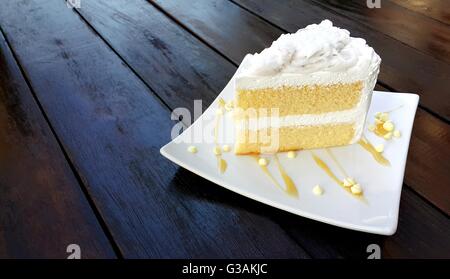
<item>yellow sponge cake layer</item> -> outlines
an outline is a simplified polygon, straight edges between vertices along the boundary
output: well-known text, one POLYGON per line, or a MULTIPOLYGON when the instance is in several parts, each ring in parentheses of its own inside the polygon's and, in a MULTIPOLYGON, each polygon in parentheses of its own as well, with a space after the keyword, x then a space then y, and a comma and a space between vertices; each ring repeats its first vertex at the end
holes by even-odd
POLYGON ((350 143, 355 134, 354 125, 351 123, 342 124, 310 126, 299 126, 283 127, 275 129, 249 130, 242 130, 238 131, 236 139, 235 150, 235 154, 262 153, 268 153, 300 149, 306 149, 319 148, 331 146, 344 145, 350 143))
POLYGON ((284 86, 276 88, 253 89, 247 90, 237 89, 236 94, 236 106, 242 110, 253 109, 266 109, 275 108, 279 109, 279 116, 306 114, 317 114, 347 110, 352 108, 357 105, 361 97, 361 91, 363 87, 363 83, 359 81, 354 83, 323 85, 308 85, 295 87, 291 86, 284 86))

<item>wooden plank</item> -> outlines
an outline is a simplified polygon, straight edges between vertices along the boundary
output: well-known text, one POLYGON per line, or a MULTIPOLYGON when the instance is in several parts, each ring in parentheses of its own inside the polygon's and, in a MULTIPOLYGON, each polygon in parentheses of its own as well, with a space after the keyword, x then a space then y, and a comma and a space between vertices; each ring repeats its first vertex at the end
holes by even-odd
MULTIPOLYGON (((242 205, 271 218, 277 222, 304 247, 316 257, 362 257, 367 256, 365 250, 368 244, 376 242, 385 250, 386 257, 406 257, 413 256, 410 251, 423 251, 424 255, 435 256, 448 255, 449 239, 446 233, 449 223, 445 216, 424 201, 408 188, 405 188, 402 200, 401 221, 399 231, 394 237, 390 237, 385 241, 378 241, 386 238, 340 229, 316 222, 265 206, 225 191, 223 195, 233 196, 236 200, 226 200, 236 205, 242 205), (428 238, 424 225, 433 231, 428 234, 433 235, 434 239, 442 239, 443 245, 438 245, 428 238), (339 240, 348 245, 334 241, 334 234, 336 230, 342 232, 339 240), (436 224, 442 225, 442 227, 432 227, 436 224), (417 222, 418 217, 424 220, 417 222), (424 233, 422 237, 415 235, 424 233)), ((158 78, 166 80, 172 75, 183 75, 187 70, 179 67, 189 68, 193 66, 179 63, 172 65, 160 63, 170 58, 174 60, 178 57, 171 50, 181 44, 185 45, 186 49, 190 49, 189 42, 169 20, 157 15, 152 9, 143 4, 138 6, 133 9, 118 0, 113 2, 104 0, 102 1, 85 1, 85 8, 79 11, 89 22, 95 30, 101 34, 122 57, 126 57, 127 62, 147 83, 152 84, 154 76, 144 73, 139 67, 139 60, 144 59, 160 67, 158 78), (131 31, 135 34, 151 34, 163 42, 165 46, 164 51, 160 51, 159 57, 155 56, 156 52, 152 54, 153 60, 147 59, 149 40, 143 36, 136 35, 130 38, 137 47, 130 48, 126 47, 126 40, 121 39, 131 31), (122 27, 117 28, 112 24, 108 24, 104 21, 114 15, 122 20, 115 24, 122 27), (157 22, 165 27, 164 32, 152 32, 153 29, 159 30, 152 18, 157 18, 157 22), (164 66, 172 70, 171 75, 165 74, 164 66), (175 36, 171 35, 171 40, 167 40, 168 33, 178 34, 175 36), (115 32, 111 32, 110 28, 114 28, 115 32)), ((191 53, 186 51, 183 56, 193 56, 199 59, 213 60, 219 72, 221 67, 228 69, 229 62, 225 58, 221 59, 211 54, 211 49, 197 47, 195 52, 191 53)), ((179 104, 172 104, 166 95, 164 86, 153 88, 170 106, 174 107, 179 104)), ((182 86, 175 89, 184 95, 190 95, 189 90, 182 86)), ((191 84, 204 82, 198 78, 189 80, 191 84)), ((224 72, 229 79, 232 73, 224 72)), ((216 92, 204 92, 215 96, 216 92)), ((193 40, 195 44, 200 45, 199 41, 193 40)), ((415 257, 421 257, 419 252, 415 257)))
POLYGON ((448 0, 388 0, 408 9, 427 16, 434 19, 446 24, 450 25, 450 12, 448 8, 448 0))
MULTIPOLYGON (((232 204, 236 194, 223 199, 224 190, 194 175, 188 175, 159 154, 160 147, 169 141, 173 124, 170 120, 170 112, 107 45, 71 10, 66 7, 64 1, 55 0, 42 2, 28 1, 17 1, 4 3, 0 12, 0 22, 43 108, 75 167, 81 176, 120 249, 125 257, 192 258, 241 258, 284 257, 295 258, 308 256, 278 225, 263 215, 244 206, 232 204)), ((170 51, 161 46, 161 54, 170 55, 170 51)), ((123 2, 122 9, 136 6, 123 2)), ((111 18, 111 22, 120 19, 119 15, 111 18)))
MULTIPOLYGON (((435 112, 448 121, 450 116, 450 102, 448 102, 447 89, 450 85, 450 65, 444 62, 416 50, 384 34, 370 28, 351 19, 335 13, 306 0, 273 1, 267 0, 234 0, 240 5, 263 17, 273 23, 290 32, 294 32, 310 23, 317 23, 326 18, 332 20, 335 25, 349 30, 353 36, 365 38, 370 45, 378 52, 382 59, 382 65, 378 80, 399 92, 412 92, 421 95, 421 105, 435 112)), ((167 6, 174 2, 168 1, 160 1, 161 5, 167 6)), ((178 4, 178 10, 182 4, 178 4)))
POLYGON ((120 44, 117 50, 126 49, 119 54, 127 61, 131 60, 135 61, 134 67, 140 77, 146 76, 153 78, 145 80, 151 89, 165 90, 162 98, 166 103, 170 103, 176 107, 183 106, 193 111, 193 100, 199 99, 208 104, 212 102, 215 96, 208 92, 218 92, 225 86, 234 71, 234 67, 228 64, 218 70, 215 62, 221 58, 215 52, 200 44, 189 34, 170 25, 161 24, 161 19, 165 22, 170 22, 150 5, 142 0, 132 4, 127 4, 123 1, 113 1, 109 4, 105 4, 105 1, 87 1, 83 2, 84 6, 80 11, 89 22, 95 23, 96 28, 102 31, 102 35, 108 43, 120 44), (146 53, 138 58, 132 55, 141 50, 143 46, 138 44, 129 44, 130 41, 145 41, 146 53), (126 13, 121 12, 117 7, 124 4, 128 13, 140 18, 132 18, 126 13), (188 53, 199 53, 204 54, 208 55, 203 60, 201 55, 184 55, 188 53), (152 26, 142 33, 142 25, 152 26), (142 18, 149 13, 153 13, 150 18, 142 18), (130 26, 130 20, 139 26, 130 26), (200 83, 191 83, 191 80, 200 80, 200 83), (175 41, 181 42, 177 45, 170 42, 175 41), (103 8, 104 12, 96 12, 103 8), (186 65, 189 67, 182 67, 178 65, 186 65), (155 78, 157 76, 166 78, 155 78), (158 64, 153 62, 158 60, 158 64))
POLYGON ((259 52, 263 49, 270 46, 273 41, 285 32, 282 30, 271 25, 259 18, 238 7, 229 1, 211 0, 196 0, 192 1, 184 0, 179 1, 171 0, 150 0, 150 2, 164 11, 193 33, 197 35, 203 40, 222 54, 232 60, 233 64, 239 64, 247 53, 252 53, 259 52))
POLYGON ((87 201, 59 146, 32 95, 0 31, 0 206, 0 258, 65 258, 70 255, 65 251, 69 244, 77 244, 81 247, 81 258, 114 258, 115 254, 110 244, 87 201))
POLYGON ((428 200, 433 203, 447 214, 450 214, 450 174, 448 170, 450 170, 450 151, 448 144, 450 141, 450 126, 447 124, 421 109, 419 109, 416 114, 412 137, 411 139, 405 175, 405 183, 410 186, 428 200))
POLYGON ((421 15, 388 1, 382 1, 382 8, 368 8, 366 1, 354 0, 309 0, 325 8, 336 12, 372 29, 376 30, 404 43, 418 50, 448 63, 450 62, 450 30, 449 26, 425 16, 421 15))
MULTIPOLYGON (((240 8, 225 1, 206 1, 202 0, 190 1, 167 1, 155 1, 158 5, 216 49, 233 61, 238 64, 246 53, 252 53, 260 50, 270 44, 269 40, 276 39, 282 31, 266 31, 274 29, 274 27, 261 21, 258 17, 244 11, 233 11, 240 8), (225 21, 234 22, 240 20, 240 27, 233 26, 229 29, 220 28, 225 21), (259 37, 259 32, 263 33, 264 42, 251 41, 247 43, 243 37, 259 37), (240 32, 239 41, 232 38, 233 34, 240 32), (237 14, 239 19, 234 20, 233 15, 237 14), (275 37, 271 38, 266 35, 271 34, 275 37), (224 46, 224 42, 229 42, 224 46), (246 34, 254 34, 249 36, 246 34)), ((449 125, 421 109, 419 109, 410 147, 410 159, 407 164, 407 175, 404 181, 448 214, 450 210, 450 205, 448 201, 448 195, 441 195, 450 191, 444 181, 448 182, 450 178, 448 171, 448 159, 443 162, 434 160, 436 154, 440 154, 445 158, 447 152, 441 152, 442 148, 447 150, 447 138, 450 133, 449 125), (428 172, 419 171, 424 162, 428 162, 428 172), (428 142, 434 144, 427 144, 422 141, 428 137, 428 142), (429 187, 431 180, 433 187, 429 187)), ((129 57, 141 57, 146 55, 137 47, 132 51, 122 47, 123 43, 115 42, 114 47, 129 61, 133 61, 129 57)), ((108 32, 108 26, 97 24, 95 18, 90 18, 102 34, 111 40, 112 36, 108 32)), ((271 16, 290 14, 287 9, 282 11, 275 9, 271 16)), ((155 87, 156 92, 164 98, 165 89, 155 87)), ((172 42, 166 40, 166 45, 178 46, 172 42)), ((151 83, 153 79, 148 76, 145 80, 151 83)), ((89 8, 83 12, 89 17, 89 8)), ((190 91, 186 90, 182 95, 188 95, 190 91)), ((269 6, 282 1, 268 3, 269 6)), ((280 16, 280 20, 288 17, 280 16)), ((287 26, 292 23, 285 21, 287 26)), ((144 39, 140 44, 146 44, 144 39)), ((263 4, 263 0, 257 2, 263 4)), ((293 20, 297 24, 297 19, 293 20)), ((143 72, 137 68, 138 72, 143 72)), ((441 103, 446 103, 446 99, 441 103)), ((141 32, 150 32, 146 30, 141 32)), ((161 61, 161 59, 153 61, 161 61)))

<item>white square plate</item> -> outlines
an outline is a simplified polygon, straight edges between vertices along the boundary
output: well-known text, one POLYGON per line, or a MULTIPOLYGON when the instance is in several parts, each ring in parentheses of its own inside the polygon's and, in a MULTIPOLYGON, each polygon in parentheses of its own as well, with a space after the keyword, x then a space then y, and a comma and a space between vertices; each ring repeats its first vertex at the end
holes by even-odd
MULTIPOLYGON (((356 179, 362 186, 367 202, 363 202, 347 192, 330 179, 321 168, 317 166, 308 150, 298 152, 296 158, 290 159, 283 153, 277 154, 281 164, 297 186, 299 197, 293 197, 276 187, 251 156, 236 156, 232 152, 222 153, 229 167, 223 174, 219 172, 216 157, 213 153, 214 143, 212 139, 215 113, 220 98, 226 101, 233 99, 233 77, 211 106, 188 128, 180 135, 161 149, 161 154, 177 164, 223 187, 252 199, 301 216, 333 225, 355 230, 386 235, 394 234, 397 227, 400 198, 408 149, 413 122, 419 99, 417 94, 378 92, 374 92, 366 123, 374 121, 374 112, 395 110, 389 114, 397 129, 401 131, 401 137, 386 141, 367 130, 367 123, 363 133, 373 145, 382 143, 386 146, 383 154, 391 163, 388 167, 378 164, 369 153, 357 144, 330 149, 348 174, 356 179), (324 194, 318 197, 312 193, 312 188, 318 184, 324 189, 324 194), (189 145, 195 145, 199 151, 194 154, 187 151, 189 145), (193 131, 204 133, 200 138, 195 138, 193 131)), ((234 128, 231 113, 226 113, 221 121, 219 143, 227 143, 232 146, 234 128)), ((335 174, 342 178, 341 172, 325 150, 318 149, 313 152, 327 163, 335 174)), ((275 163, 270 163, 268 169, 280 184, 284 185, 275 163)))

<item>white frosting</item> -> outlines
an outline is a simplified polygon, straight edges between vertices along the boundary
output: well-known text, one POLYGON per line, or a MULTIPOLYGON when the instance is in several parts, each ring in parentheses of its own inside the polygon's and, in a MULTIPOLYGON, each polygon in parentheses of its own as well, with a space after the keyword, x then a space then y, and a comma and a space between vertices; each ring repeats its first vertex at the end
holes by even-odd
POLYGON ((346 30, 333 26, 331 21, 325 20, 318 24, 312 24, 291 34, 283 34, 277 40, 273 42, 270 48, 266 48, 262 52, 246 56, 246 62, 242 64, 236 80, 236 89, 252 89, 274 87, 285 85, 322 84, 328 84, 350 82, 365 79, 368 75, 377 74, 381 59, 371 47, 367 45, 364 39, 350 37, 350 33, 346 30))

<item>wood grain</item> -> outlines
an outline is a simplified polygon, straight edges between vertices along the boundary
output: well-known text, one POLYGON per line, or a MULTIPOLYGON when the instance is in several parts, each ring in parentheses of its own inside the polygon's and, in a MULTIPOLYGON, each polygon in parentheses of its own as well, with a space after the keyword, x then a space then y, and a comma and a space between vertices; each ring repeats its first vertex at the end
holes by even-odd
POLYGON ((448 170, 450 170, 450 149, 447 144, 450 142, 450 126, 421 109, 419 109, 416 114, 408 156, 405 175, 405 183, 413 188, 424 197, 433 203, 447 214, 450 214, 450 174, 448 170))
MULTIPOLYGON (((156 1, 166 12, 170 14, 192 31, 233 61, 238 64, 246 53, 253 53, 262 49, 271 43, 266 43, 268 31, 276 38, 282 31, 270 25, 266 24, 252 14, 234 11, 239 6, 225 6, 224 1, 208 1, 198 0, 189 2, 185 1, 174 1, 156 1), (227 20, 232 22, 233 14, 238 14, 242 24, 238 29, 236 25, 229 29, 220 27, 214 23, 227 20), (254 40, 247 42, 241 38, 248 34, 258 38, 260 29, 265 31, 262 36, 264 42, 258 42, 254 40), (239 43, 232 39, 233 33, 239 33, 239 43), (222 42, 230 42, 224 47, 222 42), (201 5, 202 11, 197 11, 201 5), (213 17, 213 22, 207 21, 213 17), (210 15, 203 18, 204 14, 210 15), (221 39, 216 42, 216 37, 221 39)), ((405 182, 448 214, 450 210, 449 195, 448 183, 440 182, 449 182, 450 178, 448 171, 448 160, 443 159, 448 155, 447 140, 450 133, 450 126, 442 121, 419 108, 418 117, 412 136, 409 155, 412 160, 408 160, 405 182), (424 162, 428 165, 427 172, 419 171, 424 162), (440 160, 434 160, 436 154, 440 153, 440 160), (427 121, 421 121, 424 117, 427 121), (428 144, 423 142, 427 139, 428 144)), ((120 47, 121 43, 117 42, 113 46, 127 58, 131 54, 126 54, 127 50, 120 47)), ((275 16, 291 13, 288 11, 274 10, 269 16, 275 16)), ((112 41, 112 38, 104 28, 96 25, 105 37, 112 41)), ((142 49, 138 55, 135 51, 132 55, 137 58, 146 55, 142 49)), ((165 95, 164 91, 156 88, 155 89, 158 94, 165 95)), ((151 76, 147 76, 146 80, 151 80, 151 76)), ((183 96, 190 93, 183 91, 183 96)), ((97 23, 92 16, 93 24, 97 23)), ((145 29, 140 32, 149 32, 145 29)), ((86 9, 85 14, 90 14, 86 9)), ((262 4, 264 0, 257 2, 262 4)), ((145 44, 144 40, 139 44, 145 44)), ((307 10, 302 12, 307 14, 307 10)), ((172 42, 175 47, 177 44, 172 42)))
POLYGON ((196 0, 192 1, 184 0, 179 1, 171 0, 150 0, 150 2, 175 19, 186 28, 205 42, 214 48, 238 66, 246 54, 251 53, 259 52, 263 49, 270 46, 273 41, 285 32, 284 31, 269 24, 263 20, 251 14, 228 1, 212 0, 196 0))
POLYGON ((375 8, 369 9, 366 4, 366 1, 354 0, 308 0, 320 6, 333 11, 365 26, 371 29, 376 30, 387 35, 437 59, 450 63, 450 29, 448 25, 441 23, 430 18, 404 8, 389 1, 382 1, 382 8, 375 8))
POLYGON ((157 91, 163 101, 175 107, 185 107, 193 111, 193 100, 203 100, 203 108, 213 101, 215 96, 209 92, 218 92, 226 85, 235 68, 229 63, 218 69, 217 64, 222 58, 208 47, 200 43, 188 33, 179 28, 147 2, 140 0, 131 5, 123 1, 94 1, 86 0, 84 4, 84 8, 79 11, 87 20, 91 24, 95 25, 95 29, 100 32, 107 42, 114 45, 114 49, 122 56, 125 61, 134 61, 133 68, 149 87, 157 91), (145 45, 129 43, 133 41, 145 43, 145 45), (146 49, 145 53, 141 53, 142 48, 146 49), (200 81, 195 83, 190 82, 193 80, 200 81))
MULTIPOLYGON (((353 36, 364 38, 375 49, 382 59, 382 64, 378 80, 399 92, 408 92, 420 94, 420 104, 449 121, 450 113, 450 103, 447 89, 450 85, 450 64, 425 54, 365 25, 345 16, 338 14, 315 3, 305 0, 272 1, 268 0, 232 0, 289 32, 294 32, 312 23, 317 23, 324 19, 331 19, 335 25, 349 30, 353 36)), ((165 5, 171 1, 161 1, 165 5)))
POLYGON ((448 8, 448 0, 388 0, 408 9, 427 16, 443 23, 450 25, 450 12, 448 8))
MULTIPOLYGON (((450 225, 446 217, 423 200, 408 188, 405 188, 402 200, 401 221, 399 232, 393 237, 385 238, 336 228, 286 213, 224 191, 216 201, 222 203, 230 203, 234 206, 243 206, 249 210, 256 212, 260 212, 265 216, 269 216, 282 227, 315 257, 364 257, 367 245, 376 241, 382 246, 387 257, 421 257, 420 250, 427 257, 440 257, 448 255, 449 239, 446 235, 446 231, 450 225), (430 229, 433 231, 428 233, 437 239, 443 239, 444 244, 429 243, 426 231, 430 229), (341 236, 335 239, 336 230, 341 236), (424 233, 422 239, 416 236, 424 233), (432 227, 437 223, 439 227, 432 227), (416 223, 417 219, 422 220, 416 223), (428 228, 424 229, 425 224, 428 228)), ((181 63, 171 64, 160 63, 166 59, 177 60, 171 49, 181 44, 185 45, 186 49, 193 49, 182 36, 175 36, 171 41, 164 39, 167 35, 161 32, 153 34, 165 42, 165 51, 161 51, 158 59, 156 50, 152 55, 153 60, 147 59, 149 41, 142 36, 125 37, 132 41, 136 47, 130 48, 124 47, 126 40, 122 39, 132 30, 137 34, 146 34, 156 27, 148 23, 149 19, 156 18, 165 26, 167 32, 182 32, 173 30, 177 26, 167 19, 161 18, 154 11, 143 4, 133 9, 126 7, 119 1, 111 2, 106 0, 93 2, 87 1, 87 9, 79 11, 100 35, 104 37, 110 44, 147 83, 151 84, 154 77, 142 71, 136 58, 145 59, 155 65, 148 65, 149 69, 158 65, 161 79, 169 79, 171 75, 182 75, 192 66, 181 63), (107 24, 106 19, 111 18, 114 13, 117 17, 125 19, 119 25, 120 29, 109 30, 113 24, 107 24), (171 74, 163 74, 169 72, 163 68, 171 68, 171 74)), ((230 63, 224 58, 220 59, 211 54, 210 50, 206 49, 204 53, 196 53, 184 52, 185 60, 187 56, 203 57, 202 59, 212 59, 218 70, 223 67, 228 69, 230 63)), ((154 87, 155 92, 172 107, 178 106, 178 103, 171 103, 170 99, 166 97, 165 87, 154 87)), ((189 90, 182 87, 174 88, 184 95, 189 96, 189 90)), ((200 78, 188 80, 191 84, 202 83, 200 78)), ((180 171, 180 176, 196 176, 186 171, 180 171)), ((212 94, 211 99, 219 92, 208 91, 201 94, 212 94)), ((194 44, 200 45, 201 41, 194 40, 194 44)), ((197 51, 204 48, 196 47, 197 51)), ((228 78, 232 75, 227 72, 228 78)))
MULTIPOLYGON (((75 12, 67 8, 64 1, 54 1, 37 2, 31 1, 17 1, 5 3, 0 11, 0 23, 8 38, 49 120, 109 228, 123 255, 128 258, 142 257, 165 258, 249 258, 309 257, 278 225, 259 212, 253 212, 244 207, 234 206, 226 201, 216 202, 209 195, 221 199, 221 190, 216 186, 193 175, 183 175, 180 169, 159 154, 160 147, 169 141, 173 124, 170 120, 170 112, 153 93, 82 20, 75 12)), ((170 57, 170 50, 160 47, 161 54, 175 60, 181 57, 170 57)), ((150 41, 144 49, 156 48, 150 41)), ((120 5, 127 10, 129 5, 120 5)), ((137 32, 129 27, 128 32, 137 32)), ((155 73, 154 78, 163 78, 155 73)), ((135 40, 126 44, 137 44, 135 40)), ((157 30, 163 27, 151 26, 157 30)))
POLYGON ((80 245, 82 258, 114 258, 115 254, 84 195, 61 150, 32 95, 11 53, 3 36, 0 31, 0 207, 0 258, 65 258, 70 255, 65 251, 68 245, 73 243, 80 245))

